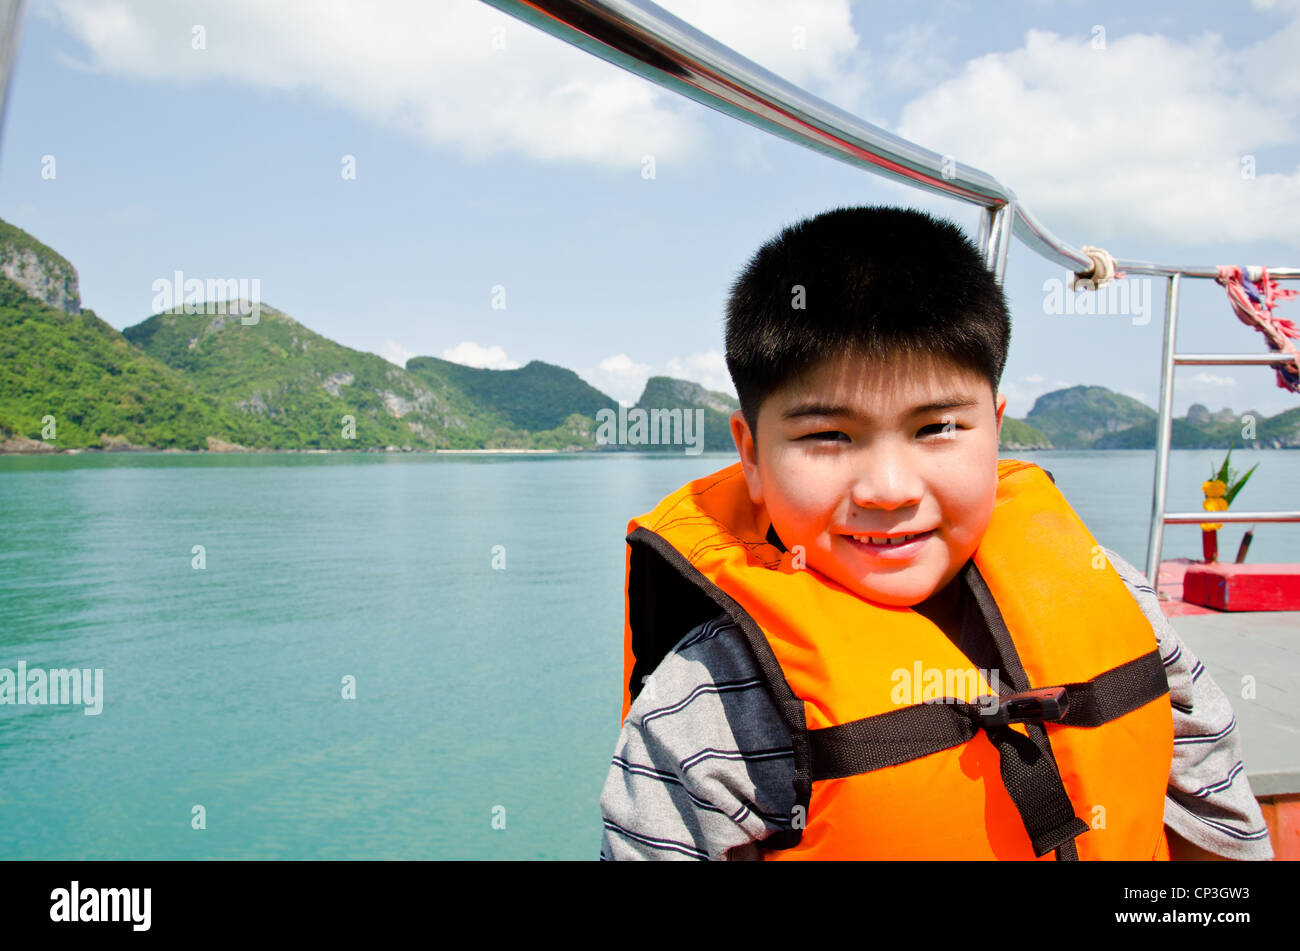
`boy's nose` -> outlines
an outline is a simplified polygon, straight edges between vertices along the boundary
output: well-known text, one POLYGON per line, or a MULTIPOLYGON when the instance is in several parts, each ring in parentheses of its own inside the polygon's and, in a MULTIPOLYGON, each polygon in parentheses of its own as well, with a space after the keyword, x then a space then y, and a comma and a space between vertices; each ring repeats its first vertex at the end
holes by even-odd
POLYGON ((923 492, 920 478, 904 461, 882 453, 880 458, 873 458, 868 466, 857 474, 851 488, 850 497, 855 506, 863 508, 877 508, 891 511, 920 503, 923 492))

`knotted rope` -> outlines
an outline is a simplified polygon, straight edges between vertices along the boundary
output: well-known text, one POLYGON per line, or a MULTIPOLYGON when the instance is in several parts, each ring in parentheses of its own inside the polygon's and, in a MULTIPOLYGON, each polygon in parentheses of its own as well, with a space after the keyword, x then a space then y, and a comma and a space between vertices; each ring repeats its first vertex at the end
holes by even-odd
POLYGON ((1099 289, 1112 280, 1124 278, 1124 272, 1119 271, 1116 259, 1101 247, 1085 246, 1081 250, 1093 261, 1091 270, 1076 272, 1072 277, 1070 287, 1072 291, 1077 290, 1084 281, 1089 282, 1089 286, 1084 289, 1095 290, 1099 289))
POLYGON ((1270 350, 1290 355, 1292 359, 1288 362, 1272 364, 1277 374, 1277 386, 1300 394, 1300 353, 1288 338, 1300 338, 1300 331, 1292 321, 1273 315, 1274 302, 1299 296, 1300 291, 1283 289, 1268 276, 1267 268, 1246 268, 1235 266, 1218 266, 1216 281, 1226 289, 1234 313, 1243 324, 1264 334, 1270 350))

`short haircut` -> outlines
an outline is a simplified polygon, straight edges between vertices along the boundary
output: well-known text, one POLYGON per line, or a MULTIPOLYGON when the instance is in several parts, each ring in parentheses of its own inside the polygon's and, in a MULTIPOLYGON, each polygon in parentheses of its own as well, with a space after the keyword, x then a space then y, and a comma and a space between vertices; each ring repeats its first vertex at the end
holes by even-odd
POLYGON ((905 354, 935 355, 987 378, 995 399, 1010 340, 1010 317, 1002 290, 979 251, 955 223, 907 208, 861 206, 836 208, 790 226, 762 246, 734 282, 727 305, 726 360, 743 413, 756 440, 758 411, 768 395, 832 358, 848 355, 886 360, 905 354))

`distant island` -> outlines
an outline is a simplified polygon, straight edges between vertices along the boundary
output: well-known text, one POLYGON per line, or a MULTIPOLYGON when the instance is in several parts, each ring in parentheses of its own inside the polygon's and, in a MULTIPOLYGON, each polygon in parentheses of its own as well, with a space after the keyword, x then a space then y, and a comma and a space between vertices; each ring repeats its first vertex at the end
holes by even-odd
MULTIPOLYGON (((566 368, 538 361, 510 371, 473 368, 431 356, 412 357, 404 368, 325 338, 268 304, 237 299, 195 315, 179 303, 119 332, 81 306, 76 270, 66 259, 25 232, 0 220, 0 453, 163 450, 184 451, 660 451, 735 451, 728 423, 737 399, 682 379, 651 377, 634 407, 624 407, 566 368)), ((1024 420, 1004 417, 1000 448, 1011 451, 1046 449, 1154 449, 1157 412, 1135 399, 1096 386, 1076 386, 1042 395, 1024 420)), ((1172 424, 1174 448, 1222 448, 1243 444, 1243 417, 1250 417, 1259 448, 1300 448, 1300 407, 1269 417, 1223 409, 1215 414, 1197 403, 1172 424)))

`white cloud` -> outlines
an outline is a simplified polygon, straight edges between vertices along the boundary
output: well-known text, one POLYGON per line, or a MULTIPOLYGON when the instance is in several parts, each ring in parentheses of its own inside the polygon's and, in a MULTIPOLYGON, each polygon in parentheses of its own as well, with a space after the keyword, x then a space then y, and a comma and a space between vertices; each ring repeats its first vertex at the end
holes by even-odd
POLYGON ((690 354, 684 357, 675 357, 668 360, 664 375, 696 382, 710 390, 726 393, 734 397, 736 392, 727 367, 724 354, 719 350, 709 350, 690 354))
MULTIPOLYGON (((638 168, 643 154, 654 154, 658 162, 704 159, 710 154, 701 111, 695 104, 476 0, 374 0, 364 3, 320 3, 315 0, 227 0, 220 2, 54 0, 35 9, 84 44, 78 67, 169 84, 222 81, 310 96, 387 127, 400 129, 436 148, 452 147, 471 159, 508 152, 540 160, 566 160, 638 168), (203 26, 203 49, 192 48, 195 24, 203 26)), ((664 0, 672 12, 795 83, 811 85, 847 109, 855 106, 865 84, 847 0, 664 0), (792 41, 796 26, 805 30, 803 49, 792 41)))
POLYGON ((649 377, 653 374, 650 364, 635 363, 627 354, 621 353, 602 359, 596 369, 589 368, 576 371, 589 384, 614 398, 624 405, 633 406, 639 398, 649 377))
POLYGON ((968 62, 960 74, 912 100, 902 110, 897 132, 911 140, 985 170, 1010 187, 1056 234, 1082 234, 1081 242, 1098 243, 1118 230, 1178 242, 1209 242, 1273 240, 1300 243, 1294 222, 1300 214, 1300 167, 1289 157, 1280 168, 1260 158, 1259 151, 1300 143, 1295 117, 1300 95, 1300 19, 1253 47, 1228 48, 1217 34, 1204 33, 1184 41, 1158 35, 1109 33, 1104 49, 1093 49, 1087 37, 1067 37, 1031 29, 1017 50, 988 54, 968 62), (1255 178, 1242 178, 1242 159, 1256 154, 1255 178))
POLYGON ((1192 376, 1185 381, 1179 381, 1179 383, 1200 389, 1218 389, 1237 386, 1237 382, 1234 377, 1221 376, 1205 372, 1201 372, 1192 376))
MULTIPOLYGON (((928 89, 902 109, 896 131, 921 144, 979 167, 1008 184, 1055 232, 1098 243, 1117 230, 1180 242, 1300 241, 1300 166, 1294 162, 1300 84, 1300 3, 1256 1, 1262 37, 1252 45, 1231 48, 1209 31, 1185 40, 1150 34, 1108 35, 1105 49, 1093 49, 1086 34, 1071 38, 1032 29, 1018 48, 975 58, 951 76, 950 42, 931 25, 913 25, 881 38, 874 67, 853 26, 849 0, 662 0, 668 10, 764 67, 855 113, 865 114, 872 80, 891 89, 928 89), (1255 156, 1255 178, 1242 178, 1243 156, 1255 156)), ((705 160, 713 152, 699 107, 476 0, 401 0, 321 4, 312 0, 181 2, 173 0, 51 0, 34 8, 80 41, 83 68, 162 83, 229 82, 313 98, 471 159, 500 154, 637 169, 646 153, 659 162, 705 160), (205 49, 192 48, 193 25, 204 27, 205 49)), ((730 156, 739 165, 766 165, 760 140, 741 140, 730 156)))
POLYGON ((1273 13, 1284 13, 1286 17, 1273 33, 1267 32, 1268 27, 1264 25, 1260 31, 1266 34, 1252 47, 1248 58, 1240 65, 1254 87, 1272 89, 1275 96, 1295 102, 1300 96, 1300 62, 1295 53, 1300 47, 1300 4, 1294 0, 1270 4, 1266 9, 1273 13))
POLYGON ((649 370, 649 364, 635 364, 627 354, 618 354, 601 360, 599 365, 601 370, 610 373, 621 375, 626 375, 638 373, 649 370))
POLYGON ((519 368, 519 363, 509 360, 503 348, 496 345, 485 347, 471 341, 463 341, 455 347, 443 350, 443 359, 473 367, 502 370, 519 368))
POLYGON ((404 368, 407 361, 416 354, 390 338, 386 338, 384 344, 382 355, 385 360, 398 366, 404 368))
POLYGON ((709 389, 735 396, 723 354, 717 350, 707 350, 669 359, 660 367, 635 361, 624 352, 601 360, 597 368, 578 370, 579 375, 590 384, 630 407, 639 399, 649 378, 653 376, 667 376, 697 383, 709 389))

